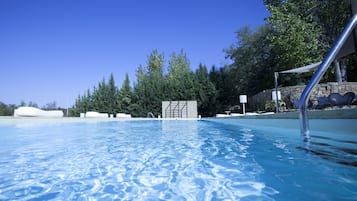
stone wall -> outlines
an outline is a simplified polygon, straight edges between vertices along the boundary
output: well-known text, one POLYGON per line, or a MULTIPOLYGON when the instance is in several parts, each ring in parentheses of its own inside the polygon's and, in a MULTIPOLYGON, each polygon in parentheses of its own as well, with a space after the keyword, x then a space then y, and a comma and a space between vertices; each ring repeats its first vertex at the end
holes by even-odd
MULTIPOLYGON (((357 95, 357 82, 346 82, 344 83, 330 82, 328 83, 322 83, 315 86, 311 93, 310 100, 315 100, 319 97, 328 96, 332 93, 338 93, 342 95, 348 92, 353 92, 357 95)), ((279 87, 278 90, 281 91, 281 99, 286 103, 287 109, 295 109, 297 108, 294 103, 297 103, 303 90, 305 89, 306 85, 299 85, 297 86, 283 87, 279 87)), ((265 103, 272 100, 271 94, 273 89, 269 89, 261 92, 253 96, 248 98, 248 106, 249 110, 254 111, 265 111, 265 103)))

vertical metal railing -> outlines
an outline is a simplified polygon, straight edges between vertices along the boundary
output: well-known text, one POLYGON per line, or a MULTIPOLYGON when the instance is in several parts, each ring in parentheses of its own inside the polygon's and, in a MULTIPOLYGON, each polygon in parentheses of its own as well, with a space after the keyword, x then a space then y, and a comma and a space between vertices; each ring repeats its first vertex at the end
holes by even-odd
POLYGON ((165 109, 165 114, 164 118, 169 118, 167 117, 171 118, 171 103, 172 103, 170 100, 169 104, 165 109), (170 113, 168 116, 168 109, 170 113))
POLYGON ((300 117, 300 123, 301 133, 304 137, 305 142, 310 140, 309 126, 308 113, 307 113, 309 97, 310 97, 312 90, 315 86, 321 79, 323 75, 331 64, 337 57, 343 46, 347 42, 348 38, 353 31, 357 23, 357 15, 354 15, 348 23, 336 42, 327 55, 323 61, 302 93, 299 101, 300 117))
POLYGON ((183 118, 182 113, 183 115, 183 111, 186 107, 186 117, 185 118, 189 117, 188 116, 187 103, 187 101, 185 101, 182 106, 180 110, 180 118, 183 118))
POLYGON ((185 109, 186 113, 186 119, 188 116, 188 101, 170 101, 168 105, 166 106, 165 110, 165 114, 164 118, 183 118, 184 112, 185 109))
POLYGON ((171 118, 175 118, 176 116, 175 110, 177 110, 177 117, 179 117, 179 105, 180 101, 177 101, 177 103, 173 109, 172 110, 173 114, 171 118))

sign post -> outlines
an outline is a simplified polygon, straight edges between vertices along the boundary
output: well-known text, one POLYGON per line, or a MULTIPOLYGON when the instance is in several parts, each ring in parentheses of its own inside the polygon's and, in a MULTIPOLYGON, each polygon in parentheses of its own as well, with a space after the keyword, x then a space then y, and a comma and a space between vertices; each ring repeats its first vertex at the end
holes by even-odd
POLYGON ((241 104, 242 102, 243 108, 243 113, 245 116, 245 103, 247 103, 247 95, 241 95, 239 96, 240 102, 241 104))

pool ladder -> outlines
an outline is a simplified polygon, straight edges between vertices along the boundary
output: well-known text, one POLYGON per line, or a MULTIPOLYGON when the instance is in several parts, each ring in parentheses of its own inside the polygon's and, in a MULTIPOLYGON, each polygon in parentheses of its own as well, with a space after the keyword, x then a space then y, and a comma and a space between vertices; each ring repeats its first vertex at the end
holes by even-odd
POLYGON ((354 14, 333 46, 313 76, 308 84, 303 91, 299 100, 300 118, 300 123, 301 133, 303 136, 305 141, 309 141, 310 139, 309 124, 307 111, 309 98, 311 94, 312 90, 316 84, 318 84, 321 79, 323 75, 334 60, 348 55, 357 51, 357 45, 356 41, 357 35, 355 28, 357 21, 357 13, 356 15, 357 7, 357 0, 352 0, 351 5, 352 13, 354 14))

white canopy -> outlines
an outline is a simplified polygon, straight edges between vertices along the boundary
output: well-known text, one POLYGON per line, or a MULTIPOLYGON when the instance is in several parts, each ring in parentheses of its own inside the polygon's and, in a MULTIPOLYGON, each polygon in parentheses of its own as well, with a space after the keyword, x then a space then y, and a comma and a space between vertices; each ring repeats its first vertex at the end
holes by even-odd
POLYGON ((305 73, 315 69, 319 67, 319 66, 322 62, 321 61, 316 63, 315 63, 305 66, 289 70, 278 72, 281 73, 305 73))
MULTIPOLYGON (((273 100, 279 100, 278 96, 278 81, 279 73, 304 73, 308 72, 312 70, 314 70, 319 67, 322 62, 322 61, 315 63, 305 66, 297 68, 284 71, 278 72, 274 72, 275 90, 275 92, 273 90, 272 96, 273 100), (274 93, 275 93, 275 97, 274 98, 274 93)), ((278 107, 279 109, 278 102, 276 102, 276 103, 276 110, 277 114, 279 112, 278 107)))

